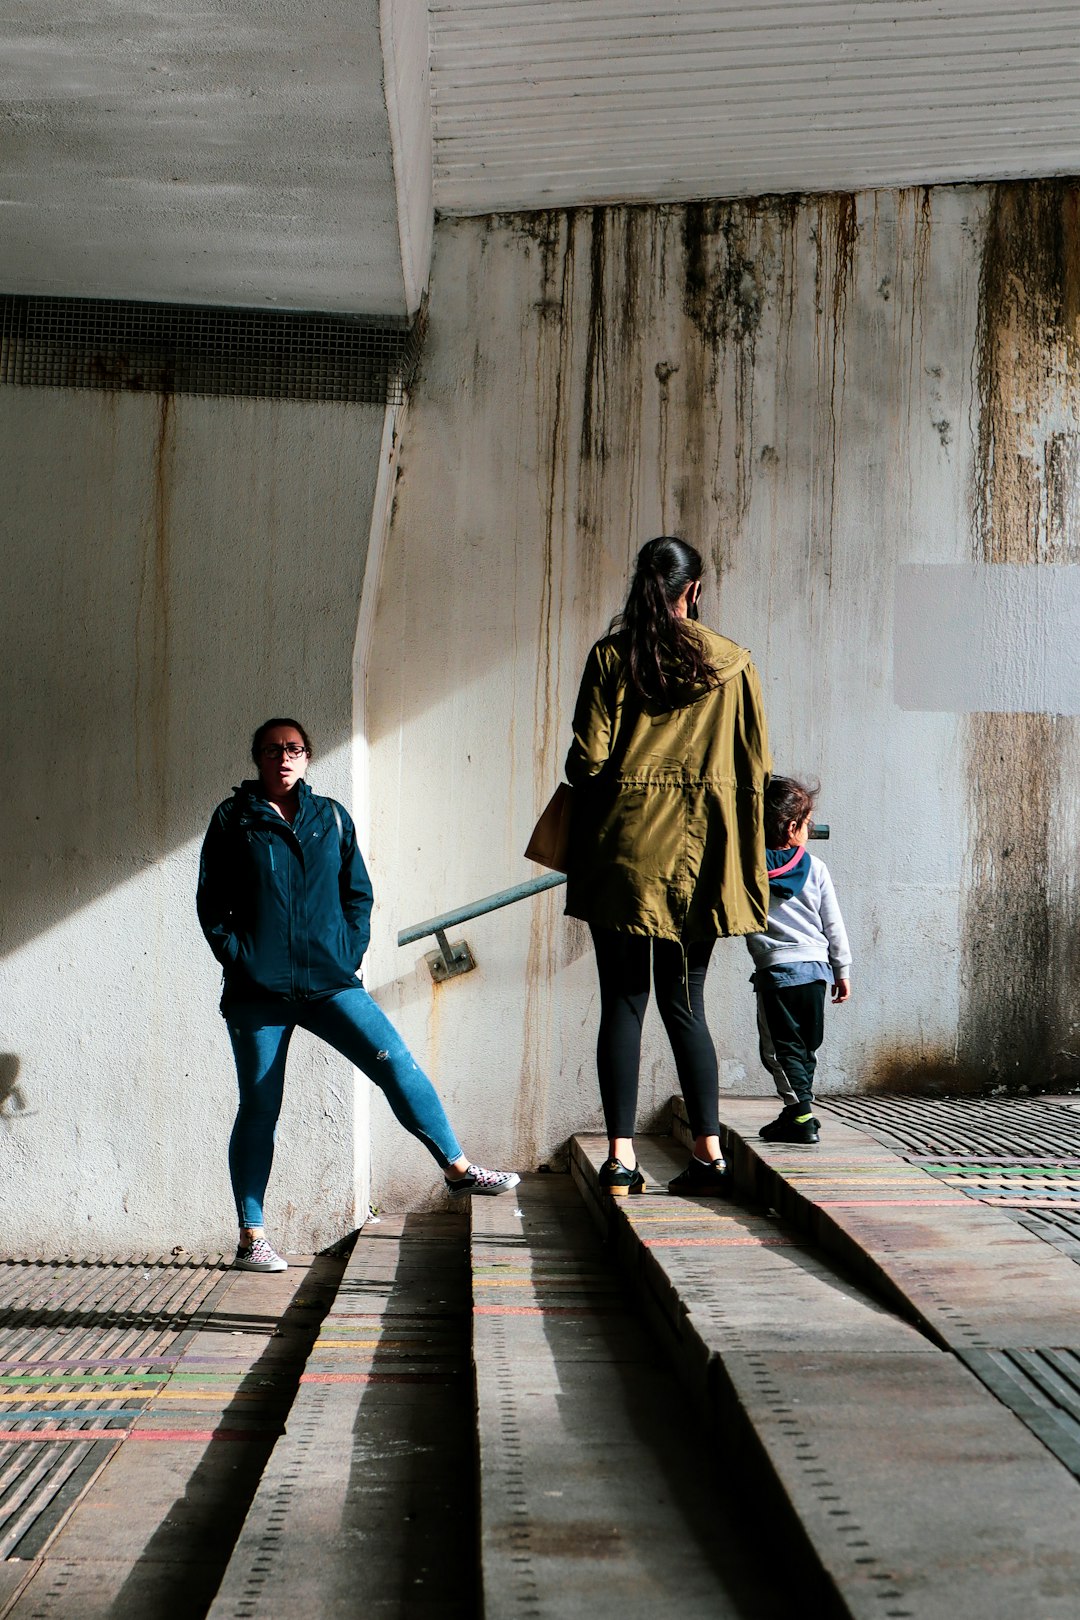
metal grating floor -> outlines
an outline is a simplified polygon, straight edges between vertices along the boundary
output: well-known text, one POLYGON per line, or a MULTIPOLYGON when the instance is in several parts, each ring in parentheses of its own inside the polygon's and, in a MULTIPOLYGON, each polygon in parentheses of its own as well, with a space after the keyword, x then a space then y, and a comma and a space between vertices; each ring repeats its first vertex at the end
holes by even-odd
POLYGON ((963 1361, 1004 1404, 1009 1407, 1066 1467, 1080 1479, 1080 1358, 1074 1351, 1063 1349, 1018 1349, 1014 1350, 973 1350, 957 1352, 963 1361))
POLYGON ((1064 1102, 1021 1099, 947 1099, 847 1097, 824 1100, 823 1105, 845 1121, 899 1152, 910 1162, 975 1199, 997 1206, 1080 1264, 1080 1111, 1064 1102))
MULTIPOLYGON (((1024 1227, 1080 1264, 1080 1111, 1061 1101, 1025 1099, 936 1099, 862 1096, 820 1099, 824 1108, 902 1155, 910 1163, 978 1200, 995 1205, 1024 1227)), ((1015 1349, 974 1349, 955 1352, 979 1379, 1080 1480, 1080 1355, 1069 1349, 1034 1347, 1015 1349)))
POLYGON ((79 1497, 152 1401, 188 1342, 200 1328, 231 1276, 220 1257, 184 1258, 149 1256, 115 1261, 0 1263, 0 1559, 37 1557, 79 1497))
POLYGON ((1074 1210, 1068 1208, 1053 1207, 1035 1212, 1017 1211, 1016 1216, 1020 1223, 1048 1242, 1052 1243, 1080 1264, 1080 1209, 1074 1210))
POLYGON ((1080 1170, 1080 1112, 1064 1103, 1016 1098, 942 1099, 856 1096, 820 1098, 821 1105, 852 1126, 864 1129, 884 1144, 916 1158, 976 1158, 982 1165, 997 1160, 1004 1164, 1018 1164, 1026 1160, 1041 1164, 1071 1164, 1080 1170))

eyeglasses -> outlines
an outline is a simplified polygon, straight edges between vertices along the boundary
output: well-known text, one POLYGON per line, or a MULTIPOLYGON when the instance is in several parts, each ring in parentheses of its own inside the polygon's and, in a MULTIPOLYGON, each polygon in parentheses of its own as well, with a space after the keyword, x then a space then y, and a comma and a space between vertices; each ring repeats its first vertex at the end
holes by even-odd
POLYGON ((301 743, 292 742, 280 745, 267 745, 260 748, 260 757, 267 759, 279 759, 283 758, 296 759, 308 753, 306 747, 301 743))

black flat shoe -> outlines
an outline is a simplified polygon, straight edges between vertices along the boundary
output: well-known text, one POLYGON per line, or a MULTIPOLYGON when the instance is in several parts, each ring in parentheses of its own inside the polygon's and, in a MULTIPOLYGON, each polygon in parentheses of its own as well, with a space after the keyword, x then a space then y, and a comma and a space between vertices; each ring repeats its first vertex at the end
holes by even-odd
POLYGON ((724 1160, 719 1158, 708 1164, 692 1156, 686 1168, 667 1185, 669 1193, 681 1196, 703 1196, 728 1197, 731 1192, 730 1172, 724 1160))
POLYGON ((628 1169, 616 1158, 611 1158, 600 1168, 598 1180, 601 1190, 615 1196, 624 1196, 643 1193, 645 1189, 645 1179, 639 1168, 628 1169))

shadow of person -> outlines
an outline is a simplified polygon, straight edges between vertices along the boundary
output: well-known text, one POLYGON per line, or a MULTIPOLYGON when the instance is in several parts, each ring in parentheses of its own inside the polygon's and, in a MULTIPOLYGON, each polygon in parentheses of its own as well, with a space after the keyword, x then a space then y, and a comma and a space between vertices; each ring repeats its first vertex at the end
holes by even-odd
POLYGON ((18 1083, 21 1066, 19 1057, 13 1053, 0 1053, 0 1116, 8 1118, 30 1113, 24 1093, 18 1083))

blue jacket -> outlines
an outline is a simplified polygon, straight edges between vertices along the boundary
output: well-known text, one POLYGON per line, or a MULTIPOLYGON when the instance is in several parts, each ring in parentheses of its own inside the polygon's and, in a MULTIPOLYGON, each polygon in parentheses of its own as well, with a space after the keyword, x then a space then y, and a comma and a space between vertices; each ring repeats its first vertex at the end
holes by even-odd
POLYGON ((326 996, 353 985, 369 941, 373 892, 349 814, 332 800, 314 794, 304 781, 299 782, 299 809, 291 827, 264 797, 258 781, 246 781, 214 812, 202 846, 197 895, 198 918, 209 945, 224 970, 223 1008, 230 1002, 273 999, 298 1000, 326 996))

